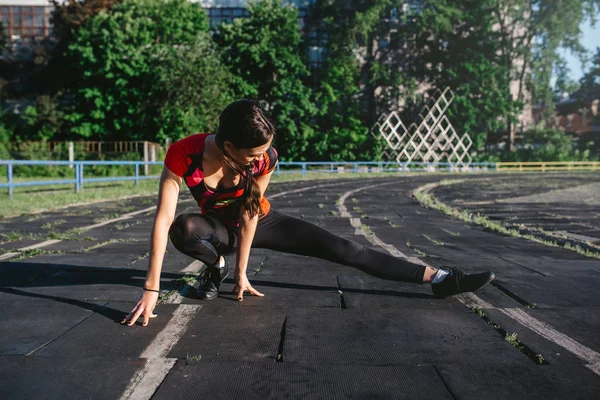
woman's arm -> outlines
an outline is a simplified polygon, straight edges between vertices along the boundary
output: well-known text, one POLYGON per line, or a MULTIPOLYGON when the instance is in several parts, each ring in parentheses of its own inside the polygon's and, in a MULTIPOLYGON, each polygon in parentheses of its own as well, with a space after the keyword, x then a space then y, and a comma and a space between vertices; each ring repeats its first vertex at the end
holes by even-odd
MULTIPOLYGON (((168 240, 168 231, 174 219, 179 191, 182 179, 166 168, 164 167, 160 180, 156 214, 151 235, 148 273, 145 282, 145 288, 158 291, 160 287, 160 276, 165 252, 168 240)), ((148 291, 144 290, 137 304, 132 311, 122 322, 130 326, 134 324, 143 312, 143 326, 147 325, 149 318, 153 316, 153 311, 156 305, 158 298, 158 292, 148 291)))
POLYGON ((162 265, 168 241, 168 232, 175 216, 178 197, 182 179, 166 168, 164 166, 161 178, 157 206, 157 210, 151 235, 151 240, 149 260, 149 267, 145 285, 147 289, 159 290, 162 265))
MULTIPOLYGON (((239 242, 237 252, 237 261, 235 274, 237 283, 233 290, 238 292, 238 300, 243 301, 243 293, 246 289, 252 294, 263 297, 264 295, 256 290, 250 285, 246 274, 251 247, 258 222, 258 214, 251 219, 242 207, 240 213, 239 242)), ((260 189, 262 199, 270 181, 272 173, 256 177, 256 181, 260 189)))
POLYGON ((237 260, 236 273, 239 275, 246 275, 247 266, 252 242, 255 234, 258 221, 258 214, 249 220, 248 215, 242 208, 240 215, 239 241, 237 251, 237 260))

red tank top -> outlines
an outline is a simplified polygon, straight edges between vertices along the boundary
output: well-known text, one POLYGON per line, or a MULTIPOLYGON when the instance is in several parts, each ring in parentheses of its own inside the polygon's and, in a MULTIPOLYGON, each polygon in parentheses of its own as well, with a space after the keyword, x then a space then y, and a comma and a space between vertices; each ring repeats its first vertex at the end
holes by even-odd
MULTIPOLYGON (((184 180, 192 195, 200 207, 203 214, 208 212, 229 227, 239 227, 239 216, 241 204, 241 199, 244 193, 244 178, 240 179, 240 183, 232 188, 210 188, 204 182, 204 176, 202 164, 202 158, 204 147, 204 142, 211 133, 200 133, 181 139, 170 146, 165 157, 164 164, 169 170, 184 180)), ((253 176, 265 175, 273 171, 276 166, 278 158, 276 150, 271 146, 264 154, 263 159, 255 162, 253 166, 253 176)), ((270 204, 264 196, 260 203, 262 215, 266 215, 270 209, 270 204)))

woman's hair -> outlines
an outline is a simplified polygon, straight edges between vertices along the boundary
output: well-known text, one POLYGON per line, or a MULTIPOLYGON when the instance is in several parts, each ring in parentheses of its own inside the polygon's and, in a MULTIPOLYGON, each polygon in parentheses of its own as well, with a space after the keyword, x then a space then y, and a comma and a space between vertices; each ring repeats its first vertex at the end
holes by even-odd
POLYGON ((253 164, 246 166, 240 164, 228 154, 224 146, 225 141, 229 141, 238 149, 249 149, 265 145, 271 139, 275 132, 275 128, 265 115, 257 102, 249 100, 238 100, 228 105, 221 113, 215 141, 223 153, 226 164, 237 173, 241 175, 241 179, 245 179, 245 190, 243 198, 243 207, 251 218, 261 213, 260 204, 260 189, 253 176, 253 164))

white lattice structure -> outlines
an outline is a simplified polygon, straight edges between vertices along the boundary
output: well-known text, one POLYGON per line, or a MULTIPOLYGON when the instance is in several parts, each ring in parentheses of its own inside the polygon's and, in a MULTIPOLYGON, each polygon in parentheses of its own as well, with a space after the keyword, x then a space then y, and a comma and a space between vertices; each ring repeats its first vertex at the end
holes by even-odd
POLYGON ((382 136, 388 145, 382 154, 390 161, 395 160, 399 163, 415 161, 432 162, 448 161, 459 166, 467 166, 473 161, 468 151, 472 144, 471 138, 465 133, 462 138, 458 135, 445 114, 447 109, 455 97, 449 87, 442 92, 438 90, 424 108, 423 112, 420 116, 422 120, 420 124, 412 123, 407 128, 396 112, 382 115, 371 129, 371 134, 376 137, 382 136))

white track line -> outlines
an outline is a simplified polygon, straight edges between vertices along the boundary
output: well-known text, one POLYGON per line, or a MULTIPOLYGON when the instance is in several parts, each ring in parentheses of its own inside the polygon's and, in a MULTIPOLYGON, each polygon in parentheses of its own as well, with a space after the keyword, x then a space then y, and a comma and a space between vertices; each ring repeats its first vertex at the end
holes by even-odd
POLYGON ((165 327, 155 338, 139 357, 148 359, 144 367, 139 370, 132 378, 128 386, 120 398, 122 400, 128 399, 135 400, 145 400, 150 399, 175 364, 178 359, 165 357, 174 346, 185 331, 189 323, 198 310, 203 307, 200 305, 179 305, 177 309, 165 327))
POLYGON ((600 361, 600 354, 576 341, 564 334, 558 331, 549 325, 535 318, 528 314, 523 310, 516 308, 508 308, 504 309, 499 309, 506 315, 548 340, 564 348, 582 360, 588 363, 587 367, 593 370, 595 373, 600 374, 597 368, 600 361), (594 371, 594 364, 596 369, 594 371))
POLYGON ((150 211, 156 209, 157 206, 153 206, 145 209, 140 210, 133 212, 128 213, 116 218, 105 221, 93 225, 85 226, 87 227, 77 228, 77 229, 83 232, 92 229, 110 224, 115 222, 120 221, 131 218, 134 216, 150 211))
POLYGON ((17 256, 21 254, 22 253, 14 252, 11 252, 0 255, 0 261, 6 260, 17 256))
POLYGON ((428 265, 418 258, 407 256, 392 245, 382 242, 374 233, 367 235, 362 229, 362 223, 360 218, 353 218, 346 208, 344 203, 349 196, 364 190, 386 185, 392 184, 395 182, 388 182, 376 185, 371 185, 346 192, 339 198, 338 208, 341 216, 344 217, 349 218, 351 224, 355 229, 355 234, 364 236, 373 244, 383 248, 396 257, 402 258, 417 264, 428 266, 428 265))
POLYGON ((152 342, 142 353, 140 357, 143 358, 164 358, 177 342, 184 332, 192 318, 198 310, 202 308, 202 305, 184 304, 179 306, 163 330, 156 336, 152 342))
POLYGON ((54 244, 61 242, 63 240, 49 240, 43 242, 25 247, 24 247, 18 250, 30 250, 48 246, 54 244))
POLYGON ((329 184, 322 184, 293 190, 282 192, 272 195, 268 196, 269 199, 273 199, 282 196, 301 192, 324 187, 333 187, 343 185, 348 185, 348 181, 343 183, 329 184))
POLYGON ((195 273, 199 272, 202 267, 205 264, 198 260, 196 260, 193 262, 180 272, 184 273, 195 273))
MULTIPOLYGON (((481 299, 473 293, 464 293, 455 297, 468 308, 476 307, 496 309, 503 313, 515 321, 546 339, 567 350, 585 362, 585 366, 598 375, 600 375, 600 353, 597 352, 587 347, 558 331, 546 323, 541 321, 518 308, 497 308, 481 299)), ((391 245, 383 242, 374 234, 367 235, 362 229, 362 224, 359 218, 353 218, 344 205, 345 200, 351 195, 360 191, 370 189, 374 187, 385 185, 384 183, 377 185, 371 185, 353 190, 345 193, 340 197, 338 208, 343 217, 349 218, 350 222, 356 229, 355 233, 363 235, 372 243, 385 249, 393 255, 421 265, 427 265, 419 259, 408 257, 391 245)), ((433 188, 433 183, 425 186, 425 190, 429 190, 433 188)))
POLYGON ((137 371, 131 380, 128 386, 120 398, 122 400, 145 400, 150 399, 178 360, 174 358, 156 358, 154 359, 148 359, 145 364, 144 367, 137 371))
MULTIPOLYGON (((140 210, 124 214, 122 216, 95 224, 79 228, 74 228, 80 231, 80 233, 99 227, 107 225, 115 222, 124 220, 129 219, 137 215, 153 210, 157 208, 157 206, 153 206, 145 209, 140 210)), ((6 253, 0 256, 0 261, 6 260, 20 255, 19 252, 34 249, 45 247, 58 243, 62 242, 62 240, 49 240, 40 243, 17 249, 18 252, 14 252, 6 253)), ((192 201, 192 200, 181 200, 180 203, 192 201)))

